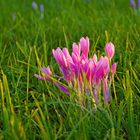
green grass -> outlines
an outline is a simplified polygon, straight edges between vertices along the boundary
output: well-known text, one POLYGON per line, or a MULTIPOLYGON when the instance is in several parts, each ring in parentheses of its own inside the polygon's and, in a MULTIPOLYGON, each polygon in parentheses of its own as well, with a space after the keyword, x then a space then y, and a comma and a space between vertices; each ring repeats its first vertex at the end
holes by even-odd
POLYGON ((39 11, 34 11, 31 6, 32 1, 5 0, 1 0, 0 3, 1 14, 0 19, 0 139, 10 140, 27 139, 37 139, 51 140, 55 139, 80 140, 103 140, 101 139, 121 140, 125 139, 136 140, 140 139, 140 73, 139 75, 140 67, 140 27, 140 13, 135 15, 129 5, 129 0, 100 0, 42 0, 38 0, 38 4, 43 3, 45 7, 45 12, 44 19, 40 19, 39 11), (75 101, 74 92, 72 92, 70 97, 66 95, 51 83, 37 80, 33 75, 40 72, 40 67, 50 65, 52 70, 60 74, 57 70, 58 66, 55 61, 52 55, 52 49, 59 47, 68 47, 70 51, 73 42, 78 42, 82 36, 89 36, 91 44, 90 49, 90 57, 94 52, 104 55, 104 47, 107 42, 112 41, 115 45, 115 56, 113 61, 118 62, 117 70, 111 91, 111 102, 109 106, 105 107, 102 105, 97 106, 97 111, 95 112, 93 102, 89 100, 89 104, 87 106, 83 106, 75 101), (12 21, 12 14, 16 14, 16 20, 12 21))

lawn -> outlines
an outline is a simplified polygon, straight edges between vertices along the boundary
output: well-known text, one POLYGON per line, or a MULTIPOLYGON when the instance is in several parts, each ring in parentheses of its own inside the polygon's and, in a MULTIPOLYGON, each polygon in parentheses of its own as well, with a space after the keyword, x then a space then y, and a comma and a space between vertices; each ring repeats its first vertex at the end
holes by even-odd
MULTIPOLYGON (((0 3, 0 139, 5 140, 35 140, 51 140, 56 139, 65 140, 121 140, 125 139, 132 140, 140 140, 140 54, 140 9, 134 10, 130 5, 129 0, 43 0, 36 0, 38 7, 32 7, 32 0, 1 0, 0 3), (86 104, 77 101, 77 93, 72 87, 70 90, 70 95, 68 95, 57 87, 52 82, 42 81, 36 78, 33 74, 40 74, 40 68, 49 66, 54 74, 58 76, 62 76, 57 63, 53 56, 52 49, 67 47, 71 53, 73 41, 78 43, 81 37, 85 37, 89 36, 90 46, 89 55, 91 58, 95 52, 98 56, 105 55, 105 44, 111 41, 115 47, 115 54, 112 61, 117 63, 117 70, 110 88, 111 100, 107 105, 104 105, 103 98, 103 92, 101 89, 101 101, 96 105, 90 98, 86 98, 86 104), (41 12, 39 7, 42 3, 44 7, 41 12)), ((60 80, 64 85, 69 86, 65 81, 60 80)))

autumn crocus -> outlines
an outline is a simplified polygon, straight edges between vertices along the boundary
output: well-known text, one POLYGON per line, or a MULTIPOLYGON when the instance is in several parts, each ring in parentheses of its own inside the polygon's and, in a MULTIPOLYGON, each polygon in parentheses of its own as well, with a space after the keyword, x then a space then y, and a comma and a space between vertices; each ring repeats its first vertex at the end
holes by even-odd
POLYGON ((139 9, 140 7, 140 0, 138 0, 137 4, 138 6, 139 9))
POLYGON ((117 66, 115 62, 112 66, 111 63, 115 52, 115 48, 114 46, 111 42, 106 44, 105 48, 106 54, 106 56, 102 56, 98 59, 96 54, 89 58, 88 54, 90 45, 89 46, 89 41, 88 37, 84 38, 85 37, 82 37, 79 43, 73 43, 72 48, 72 53, 70 54, 67 48, 60 49, 62 48, 53 49, 52 52, 55 59, 59 66, 59 68, 62 74, 61 78, 65 81, 66 85, 64 85, 57 80, 54 80, 54 76, 51 71, 49 67, 45 68, 43 67, 41 70, 42 74, 41 76, 36 74, 35 76, 39 79, 42 80, 46 80, 50 82, 52 82, 61 90, 69 95, 71 94, 69 89, 74 89, 81 101, 81 97, 83 97, 83 95, 87 95, 92 97, 96 104, 98 104, 98 97, 100 93, 101 95, 101 91, 103 91, 104 97, 104 102, 105 106, 109 101, 110 103, 110 87, 112 80, 111 80, 116 72, 116 68, 117 66))
POLYGON ((49 66, 47 68, 45 67, 41 68, 41 70, 42 76, 37 74, 33 75, 40 80, 45 80, 51 82, 53 82, 58 88, 59 86, 59 89, 68 94, 69 94, 69 92, 68 88, 67 88, 62 84, 59 82, 53 80, 51 76, 52 76, 52 73, 49 66))
POLYGON ((34 0, 32 3, 32 8, 35 10, 39 9, 38 8, 38 6, 36 2, 34 0))
POLYGON ((108 58, 111 59, 113 58, 115 51, 114 45, 110 42, 111 43, 107 43, 105 47, 105 51, 108 58))
POLYGON ((136 6, 136 4, 134 0, 130 0, 130 6, 133 8, 137 7, 136 6))
POLYGON ((41 68, 42 76, 40 75, 35 74, 35 78, 36 77, 41 80, 45 80, 50 81, 50 78, 49 78, 52 74, 52 73, 49 66, 47 68, 45 67, 41 68))
POLYGON ((79 46, 81 49, 82 53, 82 57, 88 58, 86 57, 88 57, 89 47, 89 41, 88 37, 84 38, 83 36, 80 40, 79 46))
POLYGON ((116 73, 117 63, 116 63, 112 64, 112 65, 111 69, 113 74, 115 74, 116 73))

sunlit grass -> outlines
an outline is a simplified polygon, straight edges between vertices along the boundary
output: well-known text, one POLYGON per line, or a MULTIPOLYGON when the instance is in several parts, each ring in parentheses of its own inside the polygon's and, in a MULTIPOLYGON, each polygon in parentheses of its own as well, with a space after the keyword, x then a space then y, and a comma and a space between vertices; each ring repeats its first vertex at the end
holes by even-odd
POLYGON ((1 14, 0 19, 0 139, 15 139, 45 139, 77 139, 81 140, 96 139, 112 139, 117 140, 122 139, 140 139, 140 73, 139 75, 140 67, 140 27, 140 14, 135 15, 129 5, 129 0, 112 0, 114 1, 104 0, 101 1, 97 0, 68 0, 67 2, 64 0, 53 0, 35 1, 40 4, 43 3, 45 8, 44 19, 40 19, 39 14, 32 9, 31 5, 32 1, 23 1, 13 0, 13 2, 6 0, 1 0, 0 3, 1 14), (96 112, 91 101, 86 107, 74 101, 75 92, 68 96, 51 83, 37 80, 34 76, 35 73, 39 73, 41 67, 49 65, 59 76, 58 66, 52 56, 52 49, 59 47, 67 47, 71 50, 71 45, 73 41, 78 42, 82 36, 88 36, 90 39, 91 45, 90 57, 96 52, 98 56, 103 55, 105 45, 108 41, 112 41, 115 45, 115 56, 114 61, 118 62, 117 69, 117 74, 115 75, 111 90, 111 103, 106 107, 100 103, 97 107, 96 112), (12 14, 16 12, 16 20, 12 21, 12 14))

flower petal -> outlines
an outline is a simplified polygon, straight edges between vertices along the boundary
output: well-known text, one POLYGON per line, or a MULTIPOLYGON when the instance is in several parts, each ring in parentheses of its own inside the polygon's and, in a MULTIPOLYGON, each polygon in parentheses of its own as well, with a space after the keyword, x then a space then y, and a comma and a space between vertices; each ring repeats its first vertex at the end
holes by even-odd
POLYGON ((69 95, 70 93, 68 89, 69 88, 67 88, 61 84, 57 82, 55 82, 55 85, 58 87, 60 87, 58 88, 69 95))
POLYGON ((115 51, 114 44, 110 42, 111 43, 107 43, 105 47, 106 54, 109 59, 112 59, 114 55, 115 51))
POLYGON ((89 39, 90 38, 86 37, 86 40, 83 36, 80 40, 79 46, 81 47, 82 53, 83 58, 84 57, 88 57, 89 47, 89 39))
POLYGON ((49 75, 53 74, 52 73, 49 66, 47 68, 45 67, 41 68, 41 70, 44 74, 49 75))
POLYGON ((47 78, 36 74, 33 75, 40 80, 45 80, 49 81, 50 79, 47 78))
POLYGON ((115 74, 116 73, 117 63, 114 63, 111 68, 112 72, 112 74, 115 74))
POLYGON ((104 102, 106 105, 109 101, 110 103, 110 91, 107 83, 107 79, 103 79, 103 84, 104 98, 104 102))

